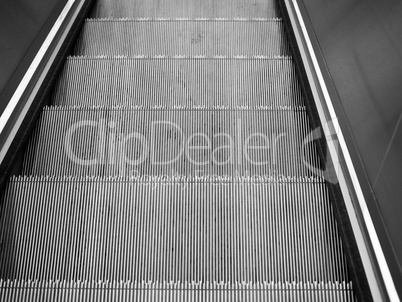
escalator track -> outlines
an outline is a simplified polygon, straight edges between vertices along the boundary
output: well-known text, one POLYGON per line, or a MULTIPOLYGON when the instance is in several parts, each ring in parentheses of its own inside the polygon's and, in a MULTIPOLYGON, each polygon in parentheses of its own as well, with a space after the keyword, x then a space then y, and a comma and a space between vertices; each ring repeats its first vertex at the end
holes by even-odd
POLYGON ((311 171, 308 166, 320 167, 316 145, 304 143, 311 130, 306 107, 282 20, 274 1, 157 1, 99 0, 85 23, 72 53, 68 58, 55 86, 50 103, 43 110, 24 153, 20 175, 11 176, 2 195, 1 221, 0 301, 110 301, 356 301, 344 249, 325 180, 311 171))

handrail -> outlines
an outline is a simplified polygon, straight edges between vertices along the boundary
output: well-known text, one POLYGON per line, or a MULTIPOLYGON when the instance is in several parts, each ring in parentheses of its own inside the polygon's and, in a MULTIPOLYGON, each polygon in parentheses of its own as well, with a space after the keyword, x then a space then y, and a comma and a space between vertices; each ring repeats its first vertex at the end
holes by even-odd
POLYGON ((323 129, 328 147, 328 154, 337 177, 354 234, 372 295, 374 301, 400 301, 398 294, 387 263, 364 196, 343 134, 329 93, 305 24, 297 0, 284 0, 304 66, 323 129), (339 149, 335 142, 339 143, 339 149))

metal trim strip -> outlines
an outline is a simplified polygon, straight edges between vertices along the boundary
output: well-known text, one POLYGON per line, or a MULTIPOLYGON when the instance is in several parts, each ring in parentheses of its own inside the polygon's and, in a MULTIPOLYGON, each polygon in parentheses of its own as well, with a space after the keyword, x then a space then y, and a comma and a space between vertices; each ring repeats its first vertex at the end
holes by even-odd
POLYGON ((306 71, 320 119, 323 125, 331 125, 331 127, 324 127, 324 131, 328 145, 329 153, 334 164, 338 179, 345 202, 351 224, 355 234, 357 243, 374 301, 382 301, 386 298, 379 282, 378 277, 372 263, 373 260, 366 245, 371 243, 375 256, 387 292, 388 298, 392 301, 400 301, 399 297, 381 246, 358 179, 347 145, 339 124, 335 110, 322 73, 311 41, 298 4, 296 0, 285 0, 285 2, 300 51, 301 55, 306 71), (355 208, 356 204, 359 207, 364 225, 362 226, 355 208), (335 137, 341 147, 339 151, 337 149, 333 142, 335 137), (347 171, 345 171, 342 161, 338 153, 340 150, 347 171), (367 232, 370 242, 368 243, 364 232, 367 232), (353 185, 349 185, 349 177, 353 185), (353 203, 354 199, 358 203, 353 203), (354 192, 350 192, 352 188, 354 192))
MULTIPOLYGON (((75 4, 76 0, 68 0, 65 6, 41 47, 13 95, 11 99, 0 118, 0 134, 2 134, 7 124, 9 123, 14 111, 19 103, 21 98, 38 69, 44 58, 50 46, 58 33, 68 14, 75 4)), ((3 161, 12 142, 18 130, 34 99, 33 95, 36 93, 40 85, 35 85, 33 91, 22 108, 14 125, 12 125, 10 132, 0 150, 0 163, 3 161)), ((44 77, 51 64, 47 63, 46 67, 39 78, 38 83, 43 81, 44 77)), ((67 28, 71 27, 73 21, 72 20, 67 28)), ((53 54, 50 61, 53 61, 54 57, 53 54)), ((58 43, 58 49, 61 45, 61 42, 58 43)), ((82 1, 80 8, 83 4, 82 1)))

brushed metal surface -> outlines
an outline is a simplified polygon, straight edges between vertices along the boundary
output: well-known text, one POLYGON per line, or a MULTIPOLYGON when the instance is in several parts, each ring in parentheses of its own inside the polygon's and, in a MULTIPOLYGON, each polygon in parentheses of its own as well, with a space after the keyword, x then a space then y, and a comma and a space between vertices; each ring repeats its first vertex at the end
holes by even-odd
POLYGON ((275 1, 253 0, 207 0, 203 1, 193 0, 164 0, 160 1, 128 0, 118 0, 114 1, 104 0, 99 0, 92 14, 92 18, 270 18, 277 17, 277 10, 275 1))
MULTIPOLYGON (((303 0, 304 6, 317 40, 316 48, 322 56, 321 62, 328 74, 325 79, 331 84, 330 93, 354 163, 380 241, 396 284, 402 284, 402 242, 400 238, 402 207, 400 200, 402 189, 401 183, 402 175, 402 124, 402 87, 399 82, 402 77, 402 43, 401 34, 402 4, 398 1, 338 1, 334 2, 326 1, 303 0)), ((402 287, 398 286, 399 295, 402 296, 402 287)))
POLYGON ((354 301, 352 286, 346 283, 278 283, 237 283, 233 284, 221 282, 207 283, 184 283, 166 282, 162 283, 152 282, 81 281, 0 281, 0 285, 5 289, 4 294, 0 296, 0 301, 41 301, 45 300, 74 301, 143 301, 198 301, 251 301, 294 302, 303 300, 315 302, 350 302, 354 301))
POLYGON ((223 58, 215 58, 207 57, 200 59, 194 57, 188 58, 147 58, 69 57, 54 91, 53 104, 59 106, 76 106, 89 107, 98 106, 111 107, 116 106, 150 108, 184 108, 188 109, 203 108, 253 109, 262 108, 278 108, 282 106, 303 106, 304 102, 291 58, 279 58, 263 57, 258 59, 253 56, 236 57, 230 56, 223 58))
MULTIPOLYGON (((54 91, 52 105, 44 108, 25 154, 22 176, 11 178, 3 195, 4 205, 1 218, 2 251, 0 255, 2 300, 54 297, 59 300, 123 300, 135 293, 137 300, 205 300, 328 301, 355 301, 344 252, 325 181, 313 174, 303 160, 318 167, 318 159, 314 144, 303 144, 310 131, 307 115, 281 23, 277 18, 275 1, 101 1, 94 8, 93 16, 119 19, 89 20, 75 51, 78 56, 70 57, 54 91), (143 145, 125 138, 134 133, 143 139, 153 139, 152 151, 158 162, 171 157, 191 135, 202 134, 211 139, 214 152, 201 148, 168 165, 156 165, 148 159, 135 167, 129 167, 127 159, 136 160, 143 145), (246 160, 242 151, 248 138, 254 134, 266 136, 272 145, 265 149, 257 148, 246 160), (175 129, 151 129, 155 121, 175 125, 175 129), (103 152, 104 157, 94 165, 76 161, 93 159, 103 152), (235 143, 232 156, 226 147, 228 135, 235 143), (266 166, 252 163, 251 158, 258 162, 267 161, 266 166), (137 37, 145 43, 131 43, 137 37), (204 168, 203 176, 195 173, 204 168), (120 18, 152 18, 138 20, 120 18), (186 137, 179 137, 179 128, 186 137), (226 164, 229 156, 234 163, 226 164), (177 172, 169 178, 170 171, 177 172)), ((198 137, 190 145, 201 146, 204 142, 198 137)))
POLYGON ((202 181, 164 182, 141 182, 124 177, 118 178, 14 177, 4 194, 5 200, 2 222, 3 249, 0 262, 3 279, 34 280, 95 280, 172 282, 224 282, 235 283, 250 282, 254 283, 275 282, 350 282, 341 243, 325 183, 319 178, 293 178, 256 183, 251 181, 225 182, 202 181))
POLYGON ((260 20, 256 19, 224 20, 215 19, 209 20, 183 20, 177 19, 169 20, 113 19, 91 19, 86 21, 80 37, 75 48, 74 54, 91 56, 104 55, 120 55, 131 56, 145 53, 149 56, 162 55, 169 56, 180 55, 193 56, 198 55, 207 56, 222 55, 226 56, 243 55, 263 55, 268 56, 289 55, 289 51, 284 34, 283 23, 278 19, 268 19, 260 20))

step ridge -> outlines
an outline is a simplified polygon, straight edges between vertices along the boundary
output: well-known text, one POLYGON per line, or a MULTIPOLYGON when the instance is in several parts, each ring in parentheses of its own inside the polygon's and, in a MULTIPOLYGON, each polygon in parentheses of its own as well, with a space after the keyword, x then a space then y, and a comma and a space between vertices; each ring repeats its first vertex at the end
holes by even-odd
POLYGON ((268 60, 292 60, 292 56, 288 55, 275 55, 271 56, 259 55, 249 55, 251 56, 243 55, 235 55, 231 56, 221 55, 208 56, 202 55, 189 56, 183 55, 179 55, 167 56, 162 54, 150 56, 142 54, 130 56, 124 55, 93 55, 95 56, 87 55, 71 55, 66 59, 73 60, 123 60, 261 60, 259 61, 268 60))
POLYGON ((89 106, 81 105, 49 105, 44 107, 43 106, 43 111, 84 111, 82 110, 89 111, 87 110, 94 111, 164 111, 162 112, 177 111, 188 112, 195 111, 208 112, 213 111, 226 112, 242 112, 253 111, 284 112, 288 111, 301 112, 306 112, 306 106, 263 106, 253 107, 249 108, 245 106, 234 107, 224 106, 211 107, 201 106, 195 106, 191 108, 187 108, 183 106, 176 106, 172 107, 162 106, 149 107, 141 106, 120 106, 116 105, 112 106, 98 105, 89 106))
POLYGON ((229 57, 245 55, 248 59, 256 56, 269 57, 276 55, 290 55, 289 44, 286 39, 284 26, 283 22, 274 21, 270 22, 252 21, 248 22, 240 21, 193 21, 187 20, 182 21, 130 21, 126 20, 116 21, 85 22, 83 28, 74 48, 73 54, 78 55, 100 56, 105 55, 112 56, 116 55, 135 56, 145 54, 149 57, 156 57, 163 56, 167 58, 176 56, 197 57, 212 57, 216 56, 229 57))
POLYGON ((316 282, 298 282, 294 281, 278 282, 273 281, 255 282, 227 282, 223 281, 203 282, 198 281, 184 282, 166 281, 162 282, 152 281, 133 281, 115 280, 111 281, 101 280, 97 281, 93 280, 22 280, 0 279, 0 288, 8 288, 17 287, 26 284, 33 287, 40 288, 46 288, 46 286, 61 286, 65 288, 72 284, 80 285, 84 288, 98 288, 94 285, 125 286, 120 289, 138 289, 142 286, 157 286, 152 289, 166 289, 175 288, 183 290, 192 290, 198 287, 199 290, 208 290, 208 287, 215 287, 215 289, 228 290, 235 288, 253 290, 252 287, 261 287, 261 289, 280 290, 353 290, 353 283, 350 281, 316 282))
POLYGON ((109 1, 98 1, 92 12, 91 17, 102 17, 107 18, 111 17, 136 18, 141 18, 146 17, 157 18, 161 17, 166 18, 203 18, 207 17, 220 18, 255 18, 280 17, 276 3, 272 0, 266 1, 248 1, 242 0, 232 1, 211 1, 209 0, 201 2, 196 0, 190 2, 185 0, 175 1, 165 1, 161 2, 153 1, 130 1, 119 0, 111 2, 109 1))
POLYGON ((296 302, 300 301, 323 302, 354 302, 353 285, 349 283, 274 283, 248 284, 206 283, 140 283, 109 281, 94 281, 4 281, 0 280, 0 285, 3 289, 3 294, 0 300, 7 298, 13 299, 17 298, 23 301, 41 301, 49 299, 49 301, 97 301, 106 299, 112 301, 168 301, 247 301, 296 302))
POLYGON ((206 21, 237 22, 283 22, 282 18, 274 18, 276 17, 270 18, 166 18, 161 17, 157 18, 87 18, 84 22, 111 22, 109 21, 118 22, 125 22, 129 21, 136 22, 160 22, 158 21, 164 22, 168 21, 179 22, 185 22, 190 21, 188 22, 199 21, 206 21))
POLYGON ((306 107, 297 105, 293 106, 285 106, 281 105, 277 106, 217 106, 213 107, 205 106, 199 106, 195 105, 190 107, 189 106, 179 105, 170 106, 164 105, 154 105, 153 107, 149 106, 139 105, 134 105, 130 106, 124 105, 95 105, 91 104, 85 105, 76 105, 74 104, 70 105, 51 105, 43 108, 43 110, 49 111, 50 106, 54 110, 66 110, 64 111, 73 110, 89 110, 98 109, 114 111, 123 110, 152 111, 156 111, 160 110, 169 111, 239 111, 237 112, 244 111, 306 111, 306 107))
POLYGON ((325 179, 318 176, 275 176, 256 178, 258 177, 252 176, 240 175, 234 179, 230 179, 229 177, 216 177, 212 180, 207 177, 183 177, 179 175, 174 175, 170 177, 165 176, 167 175, 151 177, 145 179, 140 177, 132 176, 85 176, 63 175, 13 175, 8 180, 9 183, 14 182, 89 182, 113 182, 126 183, 134 182, 140 184, 156 184, 160 183, 167 184, 186 183, 199 184, 203 184, 207 183, 212 185, 232 183, 237 184, 276 185, 291 184, 295 183, 299 184, 303 183, 320 184, 325 183, 325 179))

